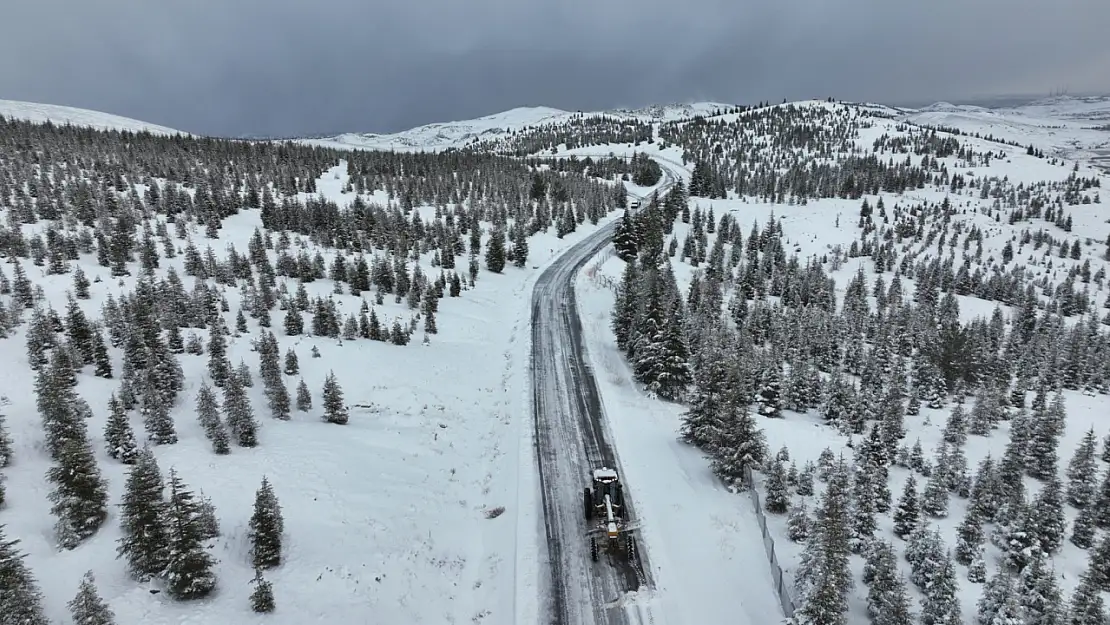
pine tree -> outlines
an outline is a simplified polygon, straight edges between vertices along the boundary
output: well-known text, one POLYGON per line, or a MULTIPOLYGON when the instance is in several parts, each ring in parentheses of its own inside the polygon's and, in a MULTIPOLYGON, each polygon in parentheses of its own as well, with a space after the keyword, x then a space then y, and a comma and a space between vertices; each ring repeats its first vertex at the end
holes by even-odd
POLYGON ((485 256, 487 268, 494 273, 500 273, 504 270, 506 262, 506 254, 504 233, 500 228, 495 228, 490 235, 485 256))
POLYGON ((112 361, 103 338, 99 331, 95 331, 92 336, 93 352, 94 376, 106 379, 113 379, 113 372, 112 361))
POLYGON ((1093 572, 1088 570, 1082 577, 1072 596, 1067 625, 1105 625, 1107 617, 1099 586, 1093 572))
POLYGON ((795 542, 805 542, 810 534, 810 521, 806 505, 804 500, 800 500, 797 504, 793 505, 788 520, 788 537, 795 542))
POLYGON ((957 530, 957 543, 954 553, 954 557, 957 562, 966 566, 970 566, 984 539, 981 519, 974 508, 969 507, 966 515, 957 530))
POLYGON ((526 267, 529 251, 525 226, 518 221, 516 224, 512 234, 512 254, 514 265, 520 268, 526 267))
POLYGON ((257 446, 257 424, 251 404, 237 374, 232 373, 227 376, 223 390, 224 394, 223 405, 228 425, 236 442, 240 446, 249 448, 257 446))
POLYGON ((920 500, 920 508, 923 513, 936 518, 943 518, 947 516, 949 493, 947 486, 947 476, 945 471, 946 467, 938 462, 928 479, 920 500))
POLYGON ((91 569, 82 578, 77 595, 68 604, 71 616, 75 625, 115 625, 115 614, 99 595, 95 585, 95 580, 91 569))
POLYGON ((227 358, 227 346, 225 334, 225 327, 221 318, 210 327, 210 335, 207 350, 209 355, 208 372, 213 382, 216 387, 223 388, 232 372, 230 364, 227 358))
POLYGON ((1074 521, 1070 538, 1071 542, 1081 549, 1089 549, 1093 543, 1095 534, 1095 510, 1094 506, 1088 506, 1080 510, 1074 521))
POLYGON ((1039 545, 1046 554, 1053 554, 1063 545, 1066 529, 1066 523, 1062 487, 1058 478, 1053 474, 1040 492, 1032 507, 1032 512, 1035 523, 1039 545))
POLYGON ((1013 578, 1005 569, 999 569, 989 580, 984 587, 976 606, 977 610, 977 622, 983 625, 991 625, 994 621, 995 617, 1013 594, 1014 583, 1013 578))
POLYGON ((301 378, 298 384, 296 398, 296 407, 298 411, 306 412, 312 409, 312 395, 303 378, 301 378))
POLYGON ((107 449, 109 457, 124 464, 134 464, 139 455, 139 446, 135 441, 134 432, 131 431, 131 424, 127 413, 123 409, 122 405, 113 392, 108 401, 108 424, 104 426, 104 445, 107 449))
POLYGON ((1056 573, 1046 565, 1046 558, 1041 557, 1035 559, 1022 573, 1018 582, 1019 600, 1025 625, 1054 625, 1063 621, 1063 598, 1055 579, 1056 573))
POLYGON ((0 590, 0 621, 7 625, 51 625, 44 612, 42 594, 31 571, 24 561, 25 556, 17 548, 19 540, 7 540, 4 525, 0 525, 0 590))
POLYGON ((166 563, 167 530, 164 524, 166 505, 163 499, 163 481, 155 457, 148 447, 139 452, 137 461, 130 471, 121 505, 121 537, 119 541, 118 553, 120 557, 126 557, 131 575, 141 582, 158 575, 164 570, 166 563))
POLYGON ((143 386, 141 411, 144 427, 152 444, 156 445, 175 444, 178 440, 173 420, 163 395, 152 379, 148 376, 143 386))
POLYGON ((67 374, 67 360, 61 356, 64 350, 54 350, 48 367, 40 369, 36 381, 37 406, 45 429, 47 449, 54 461, 60 461, 63 451, 70 441, 83 442, 87 440, 85 420, 76 412, 77 397, 71 386, 64 381, 67 374))
POLYGON ((202 382, 196 401, 196 409, 198 420, 204 430, 206 438, 211 442, 214 452, 218 455, 225 455, 230 453, 230 440, 226 429, 220 417, 219 408, 214 391, 206 382, 202 382))
POLYGON ((745 470, 762 465, 767 455, 767 451, 765 434, 758 426, 746 405, 738 405, 737 400, 726 401, 720 408, 720 429, 715 435, 714 451, 711 463, 712 469, 716 475, 733 484, 743 484, 745 470))
POLYGON ((781 514, 786 512, 790 503, 789 490, 786 481, 785 469, 781 461, 775 460, 771 464, 766 485, 766 492, 764 500, 764 509, 768 512, 774 514, 781 514))
POLYGON ((259 613, 269 613, 274 611, 275 606, 271 583, 263 578, 261 570, 256 569, 255 577, 251 582, 256 586, 250 597, 251 606, 253 611, 259 613))
POLYGON ((922 601, 922 611, 921 618, 923 625, 963 625, 959 598, 958 594, 959 588, 955 572, 955 567, 950 554, 946 554, 940 564, 936 575, 925 590, 925 595, 922 601))
POLYGON ((874 534, 877 528, 875 517, 875 509, 873 477, 871 471, 867 468, 861 468, 857 466, 854 477, 852 517, 852 550, 856 553, 862 553, 866 547, 874 538, 874 534))
POLYGON ((13 446, 13 441, 7 429, 5 422, 6 418, 3 412, 0 412, 0 468, 8 467, 14 457, 13 446))
POLYGON ((1092 503, 1098 486, 1097 477, 1096 451, 1097 441, 1093 427, 1085 435, 1075 452, 1069 463, 1066 475, 1068 479, 1067 494, 1068 503, 1079 509, 1086 507, 1092 503))
POLYGON ((349 419, 348 413, 343 401, 343 393, 333 372, 329 372, 323 390, 323 398, 324 420, 330 423, 344 425, 348 423, 349 419))
POLYGON ((253 513, 249 525, 253 566, 258 570, 271 568, 281 564, 281 547, 284 524, 280 505, 269 481, 264 477, 261 485, 256 494, 253 513))
POLYGON ((916 488, 916 481, 911 474, 905 482, 903 493, 896 507, 893 517, 895 535, 904 540, 914 531, 919 522, 920 513, 916 488))
POLYGON ((169 475, 170 498, 166 506, 167 517, 166 530, 168 542, 168 558, 164 574, 167 592, 173 599, 184 600, 203 598, 212 592, 217 584, 213 569, 215 562, 205 548, 204 528, 200 514, 201 510, 192 492, 187 489, 172 468, 169 475))
POLYGON ((105 483, 90 445, 87 441, 69 439, 56 465, 48 471, 47 476, 55 487, 48 499, 54 504, 50 511, 57 517, 55 529, 60 545, 66 549, 72 549, 97 532, 107 518, 107 506, 108 496, 105 483))
POLYGON ((291 348, 288 348, 284 357, 284 373, 287 375, 297 375, 299 371, 299 365, 298 358, 295 351, 291 348))

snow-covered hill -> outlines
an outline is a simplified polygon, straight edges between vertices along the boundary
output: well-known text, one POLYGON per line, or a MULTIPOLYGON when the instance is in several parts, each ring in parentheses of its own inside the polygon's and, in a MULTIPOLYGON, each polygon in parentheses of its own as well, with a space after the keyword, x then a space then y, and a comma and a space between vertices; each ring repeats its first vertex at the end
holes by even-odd
POLYGON ((427 124, 422 126, 392 134, 348 133, 329 138, 303 140, 308 144, 332 147, 344 147, 357 149, 438 150, 498 142, 515 133, 535 128, 561 125, 584 118, 601 117, 644 122, 678 120, 729 108, 733 105, 713 103, 695 103, 652 106, 639 109, 619 109, 597 112, 570 112, 547 107, 521 107, 471 120, 427 124))
POLYGON ((107 113, 78 108, 0 99, 0 116, 14 119, 40 123, 50 122, 57 125, 68 124, 100 130, 114 130, 136 132, 146 131, 153 134, 166 135, 187 134, 173 129, 107 113))
POLYGON ((914 111, 904 113, 902 119, 918 124, 955 128, 967 133, 993 137, 1025 145, 1035 144, 1038 148, 1058 154, 1069 159, 1086 159, 1110 153, 1110 97, 1091 97, 1081 98, 1061 96, 1032 102, 1018 107, 996 108, 939 103, 914 111))
MULTIPOLYGON (((975 383, 951 396, 935 380, 946 356, 933 351, 931 329, 960 318, 969 340, 950 349, 973 354, 1009 400, 1019 394, 1033 416, 1038 379, 1062 388, 1066 426, 1053 439, 1061 483, 1073 481, 1063 469, 1088 428, 1107 435, 1108 384, 1106 176, 1094 166, 1110 132, 1096 130, 1105 101, 1053 99, 1010 110, 938 104, 919 110, 813 101, 747 109, 710 103, 584 114, 536 107, 383 135, 348 134, 301 143, 335 149, 274 154, 263 141, 229 169, 226 153, 185 152, 156 138, 124 160, 97 151, 72 155, 31 130, 32 146, 0 133, 8 174, 0 179, 0 355, 4 426, 12 440, 10 462, 0 462, 2 538, 17 539, 52 619, 61 622, 86 570, 120 623, 361 622, 537 624, 543 598, 528 389, 528 292, 539 271, 564 248, 613 218, 617 178, 638 196, 651 192, 630 182, 652 174, 642 155, 683 179, 691 197, 660 198, 672 218, 660 239, 674 277, 657 282, 685 307, 667 328, 680 328, 697 376, 679 401, 661 401, 642 384, 652 365, 616 349, 611 314, 627 263, 608 248, 579 279, 579 306, 613 441, 627 475, 657 587, 616 602, 650 604, 659 622, 779 622, 776 580, 763 573, 764 546, 773 540, 787 599, 803 607, 810 597, 791 588, 803 567, 798 512, 804 502, 810 529, 829 483, 818 478, 811 494, 798 474, 810 462, 832 476, 826 446, 851 464, 870 431, 880 432, 902 407, 904 433, 881 473, 895 509, 908 476, 932 485, 924 521, 952 549, 972 500, 959 467, 1009 457, 1006 471, 1035 472, 1042 451, 1008 452, 1018 410, 992 411, 987 434, 965 436, 966 424, 945 428, 956 405, 971 413, 999 398, 975 383), (121 422, 152 449, 164 479, 171 471, 214 508, 220 533, 201 542, 217 581, 214 593, 192 602, 175 600, 164 576, 139 583, 116 554, 130 466, 118 451, 121 422), (736 494, 716 476, 740 477, 736 413, 716 414, 700 449, 678 439, 687 410, 704 410, 714 371, 751 396, 756 425, 783 462, 756 465, 755 487, 769 509, 766 539, 747 493, 736 494), (49 495, 63 480, 49 470, 77 457, 52 452, 44 421, 88 446, 103 483, 106 519, 90 514, 74 548, 61 549, 49 495), (285 514, 280 565, 262 570, 278 606, 271 616, 252 613, 252 499, 265 476, 285 514), (501 268, 487 260, 493 236, 527 259, 501 268), (487 150, 560 159, 536 168, 517 159, 467 160, 487 150), (197 406, 204 386, 215 391, 218 423, 197 406), (242 362, 247 389, 216 387, 242 362), (324 387, 331 373, 344 397, 326 408, 324 387), (705 324, 704 302, 719 302, 720 324, 705 324), (51 404, 36 396, 56 387, 72 393, 51 404), (181 369, 144 367, 168 353, 181 369), (214 432, 231 436, 230 453, 218 453, 214 432), (904 396, 887 397, 905 364, 904 396), (347 406, 348 424, 327 423, 337 407, 347 406), (907 414, 910 392, 921 394, 917 414, 907 414), (121 415, 109 409, 112 394, 127 404, 121 415), (241 444, 252 421, 257 445, 241 444), (160 431, 169 416, 176 443, 160 431)), ((1063 504, 1064 538, 1045 561, 1065 600, 1077 589, 1091 554, 1110 550, 1110 516, 1085 549, 1069 541, 1080 508, 1063 504)), ((172 130, 89 111, 0 101, 4 117, 171 134, 172 130)), ((976 554, 988 574, 1007 569, 1020 529, 1049 530, 1011 517, 984 517, 976 554)), ((913 611, 940 609, 908 562, 891 512, 877 512, 872 535, 894 546, 913 611)), ((927 574, 952 583, 963 622, 972 624, 985 586, 961 563, 927 574)), ((875 584, 862 581, 865 550, 850 556, 849 622, 863 622, 875 584)), ((980 490, 1017 500, 997 473, 986 472, 980 490)), ((1025 475, 1023 501, 1037 501, 1045 480, 1025 475)), ((853 533, 868 524, 853 493, 853 533)), ((1088 475, 1104 479, 1110 468, 1099 458, 1088 475)), ((935 549, 921 532, 914 545, 935 549)))

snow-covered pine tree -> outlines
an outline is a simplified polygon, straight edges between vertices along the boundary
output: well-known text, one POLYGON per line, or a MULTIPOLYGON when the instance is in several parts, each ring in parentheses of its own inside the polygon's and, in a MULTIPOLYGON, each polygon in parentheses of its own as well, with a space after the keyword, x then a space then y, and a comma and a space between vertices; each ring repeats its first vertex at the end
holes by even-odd
POLYGON ((0 411, 0 468, 4 468, 10 465, 14 457, 13 446, 13 441, 10 434, 7 429, 4 412, 0 411))
POLYGON ((201 535, 204 540, 214 539, 221 535, 221 531, 217 514, 214 505, 209 498, 203 497, 197 502, 198 510, 198 518, 201 529, 201 535))
POLYGON ((298 384, 296 394, 296 407, 297 411, 306 412, 312 409, 312 395, 303 378, 301 378, 298 384))
POLYGON ((114 393, 112 393, 108 401, 109 415, 104 433, 106 451, 110 457, 124 464, 130 465, 135 463, 138 455, 138 447, 126 412, 114 393))
POLYGON ((1080 509, 1073 523, 1071 534, 1069 538, 1073 544, 1082 549, 1089 549, 1093 543, 1095 534, 1095 510, 1094 506, 1089 506, 1080 509))
POLYGON ((98 466, 90 444, 87 440, 68 439, 56 464, 48 470, 47 477, 54 487, 48 497, 53 504, 51 511, 57 518, 55 530, 59 543, 64 549, 73 549, 90 537, 102 526, 107 517, 107 506, 108 496, 105 482, 98 466))
POLYGON ((254 510, 249 525, 253 566, 259 570, 275 567, 281 563, 281 548, 284 523, 280 505, 270 483, 264 476, 256 495, 254 510))
POLYGON ((168 549, 168 556, 164 573, 167 594, 174 599, 186 600, 203 598, 213 591, 217 581, 213 569, 215 562, 205 548, 204 529, 199 506, 193 494, 182 482, 172 468, 169 475, 169 500, 166 506, 166 534, 168 549))
POLYGON ((920 510, 918 500, 916 481, 912 474, 906 480, 902 494, 895 509, 893 517, 895 535, 904 540, 912 534, 920 522, 920 510))
POLYGON ((506 251, 504 230, 498 228, 494 228, 487 243, 487 247, 485 258, 487 269, 494 273, 500 273, 504 270, 506 263, 506 251))
POLYGON ((1067 502, 1078 509, 1085 508, 1093 502, 1098 485, 1098 475, 1096 459, 1097 440, 1092 426, 1085 435, 1068 464, 1066 475, 1068 479, 1067 492, 1067 502))
POLYGON ((867 611, 873 625, 895 625, 913 622, 905 579, 897 570, 896 557, 889 542, 878 540, 871 544, 866 555, 863 577, 865 583, 868 584, 867 611))
POLYGON ((115 614, 100 596, 95 585, 93 571, 86 572, 81 581, 78 592, 74 598, 67 604, 72 618, 75 625, 115 625, 115 614))
POLYGON ((142 389, 142 395, 140 411, 143 419, 144 427, 148 435, 148 439, 153 445, 175 444, 178 440, 173 420, 170 414, 170 406, 166 404, 162 392, 148 375, 142 389))
POLYGON ((808 538, 810 534, 810 520, 807 508, 804 499, 801 499, 791 507, 791 509, 787 524, 788 536, 792 541, 799 543, 805 542, 808 538))
POLYGON ((1063 596, 1056 582, 1056 572, 1049 567, 1045 557, 1037 557, 1023 571, 1017 582, 1019 599, 1024 625, 1053 625, 1064 622, 1063 596))
POLYGON ((956 576, 956 564, 952 562, 951 554, 945 554, 938 566, 936 574, 925 589, 925 596, 921 598, 921 625, 963 625, 963 620, 960 614, 959 582, 956 576))
POLYGON ((335 376, 333 371, 329 371, 323 389, 323 398, 324 420, 330 423, 344 425, 348 423, 349 419, 348 412, 343 399, 343 392, 335 376))
POLYGON ((1036 530, 1039 544, 1044 553, 1052 555, 1063 545, 1066 529, 1066 522, 1062 489, 1059 478, 1052 474, 1032 504, 1032 515, 1036 522, 1036 530))
POLYGON ((853 553, 862 553, 866 547, 874 538, 874 534, 877 528, 875 517, 874 494, 875 489, 872 480, 871 472, 857 466, 854 475, 852 498, 851 522, 851 548, 853 553))
POLYGON ((983 588, 982 592, 976 606, 977 610, 976 619, 980 625, 991 625, 998 613, 1014 593, 1015 584, 1013 576, 1004 568, 1000 568, 989 579, 983 588))
POLYGON ((118 555, 126 558, 131 575, 139 581, 144 581, 158 575, 164 570, 166 563, 167 530, 165 524, 166 505, 163 496, 164 487, 159 467, 150 448, 144 448, 139 452, 136 464, 130 470, 121 504, 121 536, 119 540, 118 555))
POLYGON ((920 500, 920 508, 922 513, 937 518, 947 517, 949 498, 947 471, 947 455, 945 442, 941 442, 938 448, 936 461, 933 471, 928 479, 920 500))
POLYGON ((223 387, 224 400, 223 405, 228 426, 236 443, 240 446, 249 448, 257 446, 257 429, 258 425, 249 399, 237 374, 230 372, 225 379, 223 387))
POLYGON ((760 404, 759 413, 763 416, 775 418, 780 418, 782 409, 782 368, 776 364, 772 364, 764 370, 761 380, 761 387, 757 394, 757 398, 760 404))
POLYGON ((781 514, 786 512, 790 504, 789 489, 786 480, 785 468, 780 460, 772 461, 769 469, 764 500, 764 509, 768 512, 774 514, 781 514))
POLYGON ((220 316, 215 324, 211 326, 207 351, 209 356, 208 365, 208 372, 215 386, 219 388, 223 388, 232 372, 227 356, 227 348, 226 337, 224 333, 225 326, 220 316))
POLYGON ((230 453, 230 439, 220 416, 218 403, 213 389, 206 381, 202 381, 196 400, 196 406, 197 418, 213 448, 214 453, 218 455, 225 455, 230 453))
POLYGON ((715 436, 716 442, 712 444, 715 451, 711 463, 711 467, 715 474, 731 484, 739 486, 743 484, 745 468, 755 468, 761 466, 767 456, 767 448, 765 434, 758 426, 746 405, 740 405, 734 400, 728 400, 720 408, 720 430, 715 436))
POLYGON ((44 612, 42 593, 31 571, 24 561, 25 555, 18 550, 19 539, 8 540, 5 533, 5 526, 0 524, 0 586, 3 590, 0 594, 0 616, 5 624, 18 625, 51 625, 44 612))
POLYGON ((1082 576, 1071 598, 1068 616, 1067 625, 1105 625, 1107 618, 1104 602, 1100 594, 1100 586, 1093 571, 1088 569, 1082 576))
POLYGON ((297 375, 299 372, 299 361, 296 353, 292 348, 288 348, 284 357, 284 373, 287 375, 297 375))
POLYGON ((964 518, 957 530, 957 540, 954 552, 954 558, 957 562, 969 567, 984 540, 982 521, 974 507, 969 507, 964 518))
POLYGON ((250 601, 252 610, 257 613, 269 613, 275 611, 275 603, 271 583, 263 578, 261 569, 256 569, 255 576, 251 583, 255 586, 250 596, 250 601))
POLYGON ((67 366, 62 350, 53 350, 48 365, 40 369, 36 379, 35 389, 38 409, 43 422, 47 448, 55 462, 60 461, 64 449, 69 441, 87 441, 85 420, 76 412, 76 395, 71 386, 63 380, 67 374, 67 366))

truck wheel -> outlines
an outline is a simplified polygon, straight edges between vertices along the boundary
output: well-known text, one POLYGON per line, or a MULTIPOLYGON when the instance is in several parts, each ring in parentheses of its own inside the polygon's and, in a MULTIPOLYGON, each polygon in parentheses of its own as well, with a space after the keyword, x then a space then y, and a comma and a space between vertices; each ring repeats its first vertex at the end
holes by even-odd
POLYGON ((599 558, 599 554, 598 547, 596 539, 592 538, 590 540, 590 553, 592 562, 597 562, 599 558))
POLYGON ((589 521, 593 519, 593 499, 590 487, 585 487, 583 497, 584 505, 584 515, 586 520, 589 521))
POLYGON ((635 539, 632 535, 628 535, 626 541, 626 557, 629 562, 634 562, 636 558, 636 544, 635 539))
POLYGON ((614 485, 615 495, 613 502, 617 507, 623 508, 624 503, 623 496, 623 485, 618 483, 614 485))

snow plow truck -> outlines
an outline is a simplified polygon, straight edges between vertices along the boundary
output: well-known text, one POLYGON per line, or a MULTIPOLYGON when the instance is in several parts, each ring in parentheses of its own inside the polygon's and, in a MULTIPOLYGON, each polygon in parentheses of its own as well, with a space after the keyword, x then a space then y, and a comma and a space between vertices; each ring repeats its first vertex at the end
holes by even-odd
POLYGON ((636 547, 635 538, 632 532, 636 529, 627 516, 622 486, 614 469, 603 467, 594 470, 592 474, 592 486, 585 487, 583 496, 584 504, 584 514, 587 522, 591 527, 587 534, 589 538, 591 559, 595 562, 599 560, 600 553, 604 552, 613 557, 622 557, 631 562, 636 559, 636 547))

